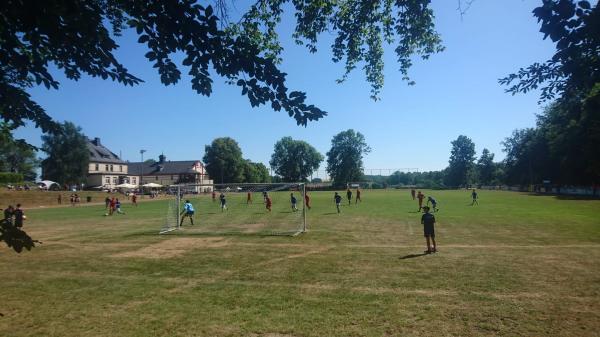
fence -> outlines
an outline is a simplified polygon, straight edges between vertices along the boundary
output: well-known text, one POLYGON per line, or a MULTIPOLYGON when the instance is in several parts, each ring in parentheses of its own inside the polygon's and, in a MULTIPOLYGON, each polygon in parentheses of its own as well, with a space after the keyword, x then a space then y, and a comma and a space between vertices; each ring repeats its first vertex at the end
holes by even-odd
POLYGON ((518 192, 530 192, 546 194, 572 195, 587 196, 600 196, 600 190, 599 186, 590 186, 586 187, 580 186, 552 186, 540 185, 518 186, 511 186, 500 185, 496 186, 480 186, 480 189, 493 190, 520 191, 518 192))

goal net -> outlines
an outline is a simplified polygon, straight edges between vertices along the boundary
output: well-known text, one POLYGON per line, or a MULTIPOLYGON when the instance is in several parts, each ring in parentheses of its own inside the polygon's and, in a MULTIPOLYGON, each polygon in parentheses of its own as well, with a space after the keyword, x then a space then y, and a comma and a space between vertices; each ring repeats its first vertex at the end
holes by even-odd
POLYGON ((238 184, 186 184, 170 186, 168 192, 174 196, 169 202, 165 223, 159 233, 164 234, 175 230, 184 229, 186 234, 200 233, 207 234, 219 234, 232 233, 266 235, 294 235, 307 231, 307 221, 304 200, 305 185, 301 183, 258 183, 254 184, 242 183, 238 184), (189 217, 185 216, 184 207, 186 200, 190 202, 194 210, 193 226, 189 217), (291 200, 297 201, 294 205, 291 200))

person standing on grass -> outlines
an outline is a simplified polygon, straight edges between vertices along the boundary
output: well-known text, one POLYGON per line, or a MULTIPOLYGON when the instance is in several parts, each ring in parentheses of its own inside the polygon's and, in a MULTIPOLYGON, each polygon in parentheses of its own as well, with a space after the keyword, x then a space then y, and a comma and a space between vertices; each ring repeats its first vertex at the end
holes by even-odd
POLYGON ((416 194, 414 187, 412 190, 411 188, 411 195, 413 200, 415 200, 416 194))
POLYGON ((111 199, 107 196, 105 199, 105 210, 108 210, 109 208, 111 199))
POLYGON ((131 197, 132 204, 137 207, 137 196, 135 192, 134 192, 131 197))
POLYGON ((186 217, 189 217, 192 226, 193 224, 194 226, 193 218, 195 211, 193 206, 189 200, 186 200, 183 206, 183 211, 181 212, 181 216, 180 227, 182 226, 183 222, 186 217))
POLYGON ((310 204, 310 198, 307 192, 305 190, 305 196, 304 194, 305 201, 305 205, 309 211, 311 207, 310 204))
POLYGON ((115 202, 115 208, 117 213, 120 214, 125 214, 121 209, 121 203, 118 198, 117 198, 115 202))
POLYGON ((13 221, 14 209, 12 205, 9 205, 4 211, 4 217, 3 221, 8 224, 11 225, 12 225, 13 221))
POLYGON ((435 238, 435 234, 434 225, 436 221, 434 215, 429 212, 430 208, 427 206, 423 207, 424 213, 421 218, 421 223, 424 227, 424 235, 426 239, 427 249, 424 253, 428 254, 437 252, 437 248, 435 238), (431 243, 434 245, 432 249, 431 243))
POLYGON ((440 209, 437 208, 437 202, 433 197, 429 196, 427 202, 427 206, 429 206, 430 202, 434 211, 435 212, 436 212, 440 209))
POLYGON ((222 193, 221 193, 219 198, 220 200, 222 213, 225 210, 227 210, 226 200, 226 196, 222 193))
POLYGON ((25 219, 26 221, 26 217, 23 210, 21 208, 21 204, 17 204, 16 207, 16 208, 13 213, 14 219, 14 223, 15 227, 23 227, 24 221, 25 219))
POLYGON ((293 193, 291 193, 290 198, 292 210, 294 212, 298 210, 297 205, 297 200, 293 193))
POLYGON ((115 197, 113 197, 110 199, 109 208, 109 215, 111 215, 112 216, 115 210, 116 206, 116 201, 115 197))
POLYGON ((251 192, 247 192, 247 204, 251 204, 253 203, 252 200, 252 194, 251 192))
POLYGON ((270 213, 272 210, 272 201, 269 195, 268 194, 264 194, 265 196, 265 202, 266 208, 270 213))
POLYGON ((473 189, 471 194, 472 198, 472 202, 471 206, 478 205, 478 195, 475 189, 473 189))
POLYGON ((212 194, 212 201, 215 202, 216 198, 216 193, 213 189, 212 194))
POLYGON ((334 200, 336 204, 337 212, 340 213, 340 203, 341 205, 342 197, 337 193, 339 192, 335 192, 334 199, 334 200))
POLYGON ((423 203, 423 201, 425 197, 425 195, 419 191, 418 190, 417 196, 419 207, 419 212, 421 211, 423 203))
POLYGON ((362 202, 361 197, 361 191, 359 187, 357 187, 356 192, 355 203, 356 205, 359 201, 362 202))
POLYGON ((351 192, 350 188, 348 188, 346 193, 347 197, 349 206, 351 204, 352 196, 352 190, 351 192))

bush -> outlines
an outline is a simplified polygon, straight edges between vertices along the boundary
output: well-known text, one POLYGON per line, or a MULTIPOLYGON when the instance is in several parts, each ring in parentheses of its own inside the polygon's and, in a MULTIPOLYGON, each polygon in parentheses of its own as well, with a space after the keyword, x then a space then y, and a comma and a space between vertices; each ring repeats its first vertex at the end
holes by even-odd
POLYGON ((22 183, 24 179, 23 174, 18 173, 6 172, 0 172, 0 184, 15 184, 22 183))

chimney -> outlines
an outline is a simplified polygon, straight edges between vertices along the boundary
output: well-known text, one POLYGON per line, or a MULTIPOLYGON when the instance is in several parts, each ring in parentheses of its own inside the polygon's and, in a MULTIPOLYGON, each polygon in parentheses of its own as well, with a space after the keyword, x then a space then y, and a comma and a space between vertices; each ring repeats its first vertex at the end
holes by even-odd
POLYGON ((94 145, 99 146, 101 145, 101 142, 99 137, 96 137, 92 142, 94 145))

